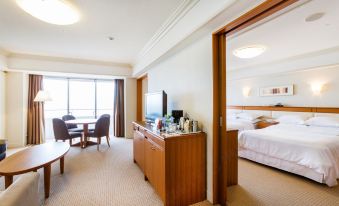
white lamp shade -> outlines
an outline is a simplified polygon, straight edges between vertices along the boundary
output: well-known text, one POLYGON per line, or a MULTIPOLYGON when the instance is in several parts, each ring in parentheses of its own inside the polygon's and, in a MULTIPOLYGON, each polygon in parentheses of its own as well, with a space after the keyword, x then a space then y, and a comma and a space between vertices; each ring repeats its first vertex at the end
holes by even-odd
POLYGON ((34 102, 39 102, 52 101, 52 99, 49 92, 48 91, 40 90, 36 96, 34 100, 34 102))

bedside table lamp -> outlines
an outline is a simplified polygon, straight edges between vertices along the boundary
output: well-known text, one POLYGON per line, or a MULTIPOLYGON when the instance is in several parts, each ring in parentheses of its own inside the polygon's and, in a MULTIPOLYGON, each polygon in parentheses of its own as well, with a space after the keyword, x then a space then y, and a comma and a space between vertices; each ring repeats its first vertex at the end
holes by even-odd
POLYGON ((48 91, 40 90, 37 94, 35 98, 34 97, 34 102, 39 102, 52 101, 52 99, 49 92, 48 91))
MULTIPOLYGON (((39 91, 35 97, 33 101, 36 103, 41 103, 42 105, 43 106, 46 101, 52 101, 52 99, 49 92, 48 91, 40 90, 39 91)), ((44 113, 42 110, 42 117, 40 121, 42 135, 42 139, 44 139, 41 141, 44 141, 45 133, 45 122, 44 113)))

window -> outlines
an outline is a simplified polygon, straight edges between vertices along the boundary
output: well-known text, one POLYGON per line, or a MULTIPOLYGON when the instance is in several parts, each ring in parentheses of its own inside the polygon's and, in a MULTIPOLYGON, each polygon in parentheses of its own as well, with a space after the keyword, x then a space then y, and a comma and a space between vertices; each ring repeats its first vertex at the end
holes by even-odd
MULTIPOLYGON (((45 102, 45 121, 46 139, 53 139, 54 135, 52 121, 53 118, 60 118, 64 115, 71 114, 77 118, 97 118, 104 114, 111 114, 111 127, 113 126, 113 113, 114 91, 114 82, 110 80, 100 80, 78 79, 62 78, 44 77, 44 90, 49 91, 52 97, 52 101, 45 102)), ((110 132, 114 131, 110 128, 110 132)))
POLYGON ((95 113, 95 100, 96 102, 95 93, 95 81, 93 80, 70 80, 69 83, 69 113, 78 118, 93 118, 96 116, 95 113))

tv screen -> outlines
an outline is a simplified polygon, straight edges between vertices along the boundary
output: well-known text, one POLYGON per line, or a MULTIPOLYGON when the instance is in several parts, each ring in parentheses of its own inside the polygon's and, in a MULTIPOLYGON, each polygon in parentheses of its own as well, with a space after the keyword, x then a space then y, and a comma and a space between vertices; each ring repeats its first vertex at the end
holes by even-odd
POLYGON ((160 118, 167 114, 167 95, 164 91, 160 91, 162 92, 150 93, 145 94, 145 116, 146 120, 150 121, 154 121, 156 118, 160 118))

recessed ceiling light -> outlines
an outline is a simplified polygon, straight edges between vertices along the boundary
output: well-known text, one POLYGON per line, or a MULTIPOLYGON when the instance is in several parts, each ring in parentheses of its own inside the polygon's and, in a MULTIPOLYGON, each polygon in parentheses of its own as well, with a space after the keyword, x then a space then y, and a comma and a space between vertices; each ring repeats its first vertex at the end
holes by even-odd
POLYGON ((266 47, 261 45, 250 45, 252 46, 247 46, 239 48, 233 51, 233 53, 236 57, 241 58, 245 58, 245 59, 249 58, 253 58, 258 56, 262 54, 266 49, 266 47))
POLYGON ((308 22, 313 22, 318 20, 324 16, 326 14, 323 12, 318 12, 320 13, 316 13, 312 14, 305 18, 305 21, 308 22))
POLYGON ((16 0, 16 2, 21 9, 38 19, 45 22, 58 25, 68 25, 76 23, 80 18, 79 12, 74 8, 71 4, 64 0, 16 0))

